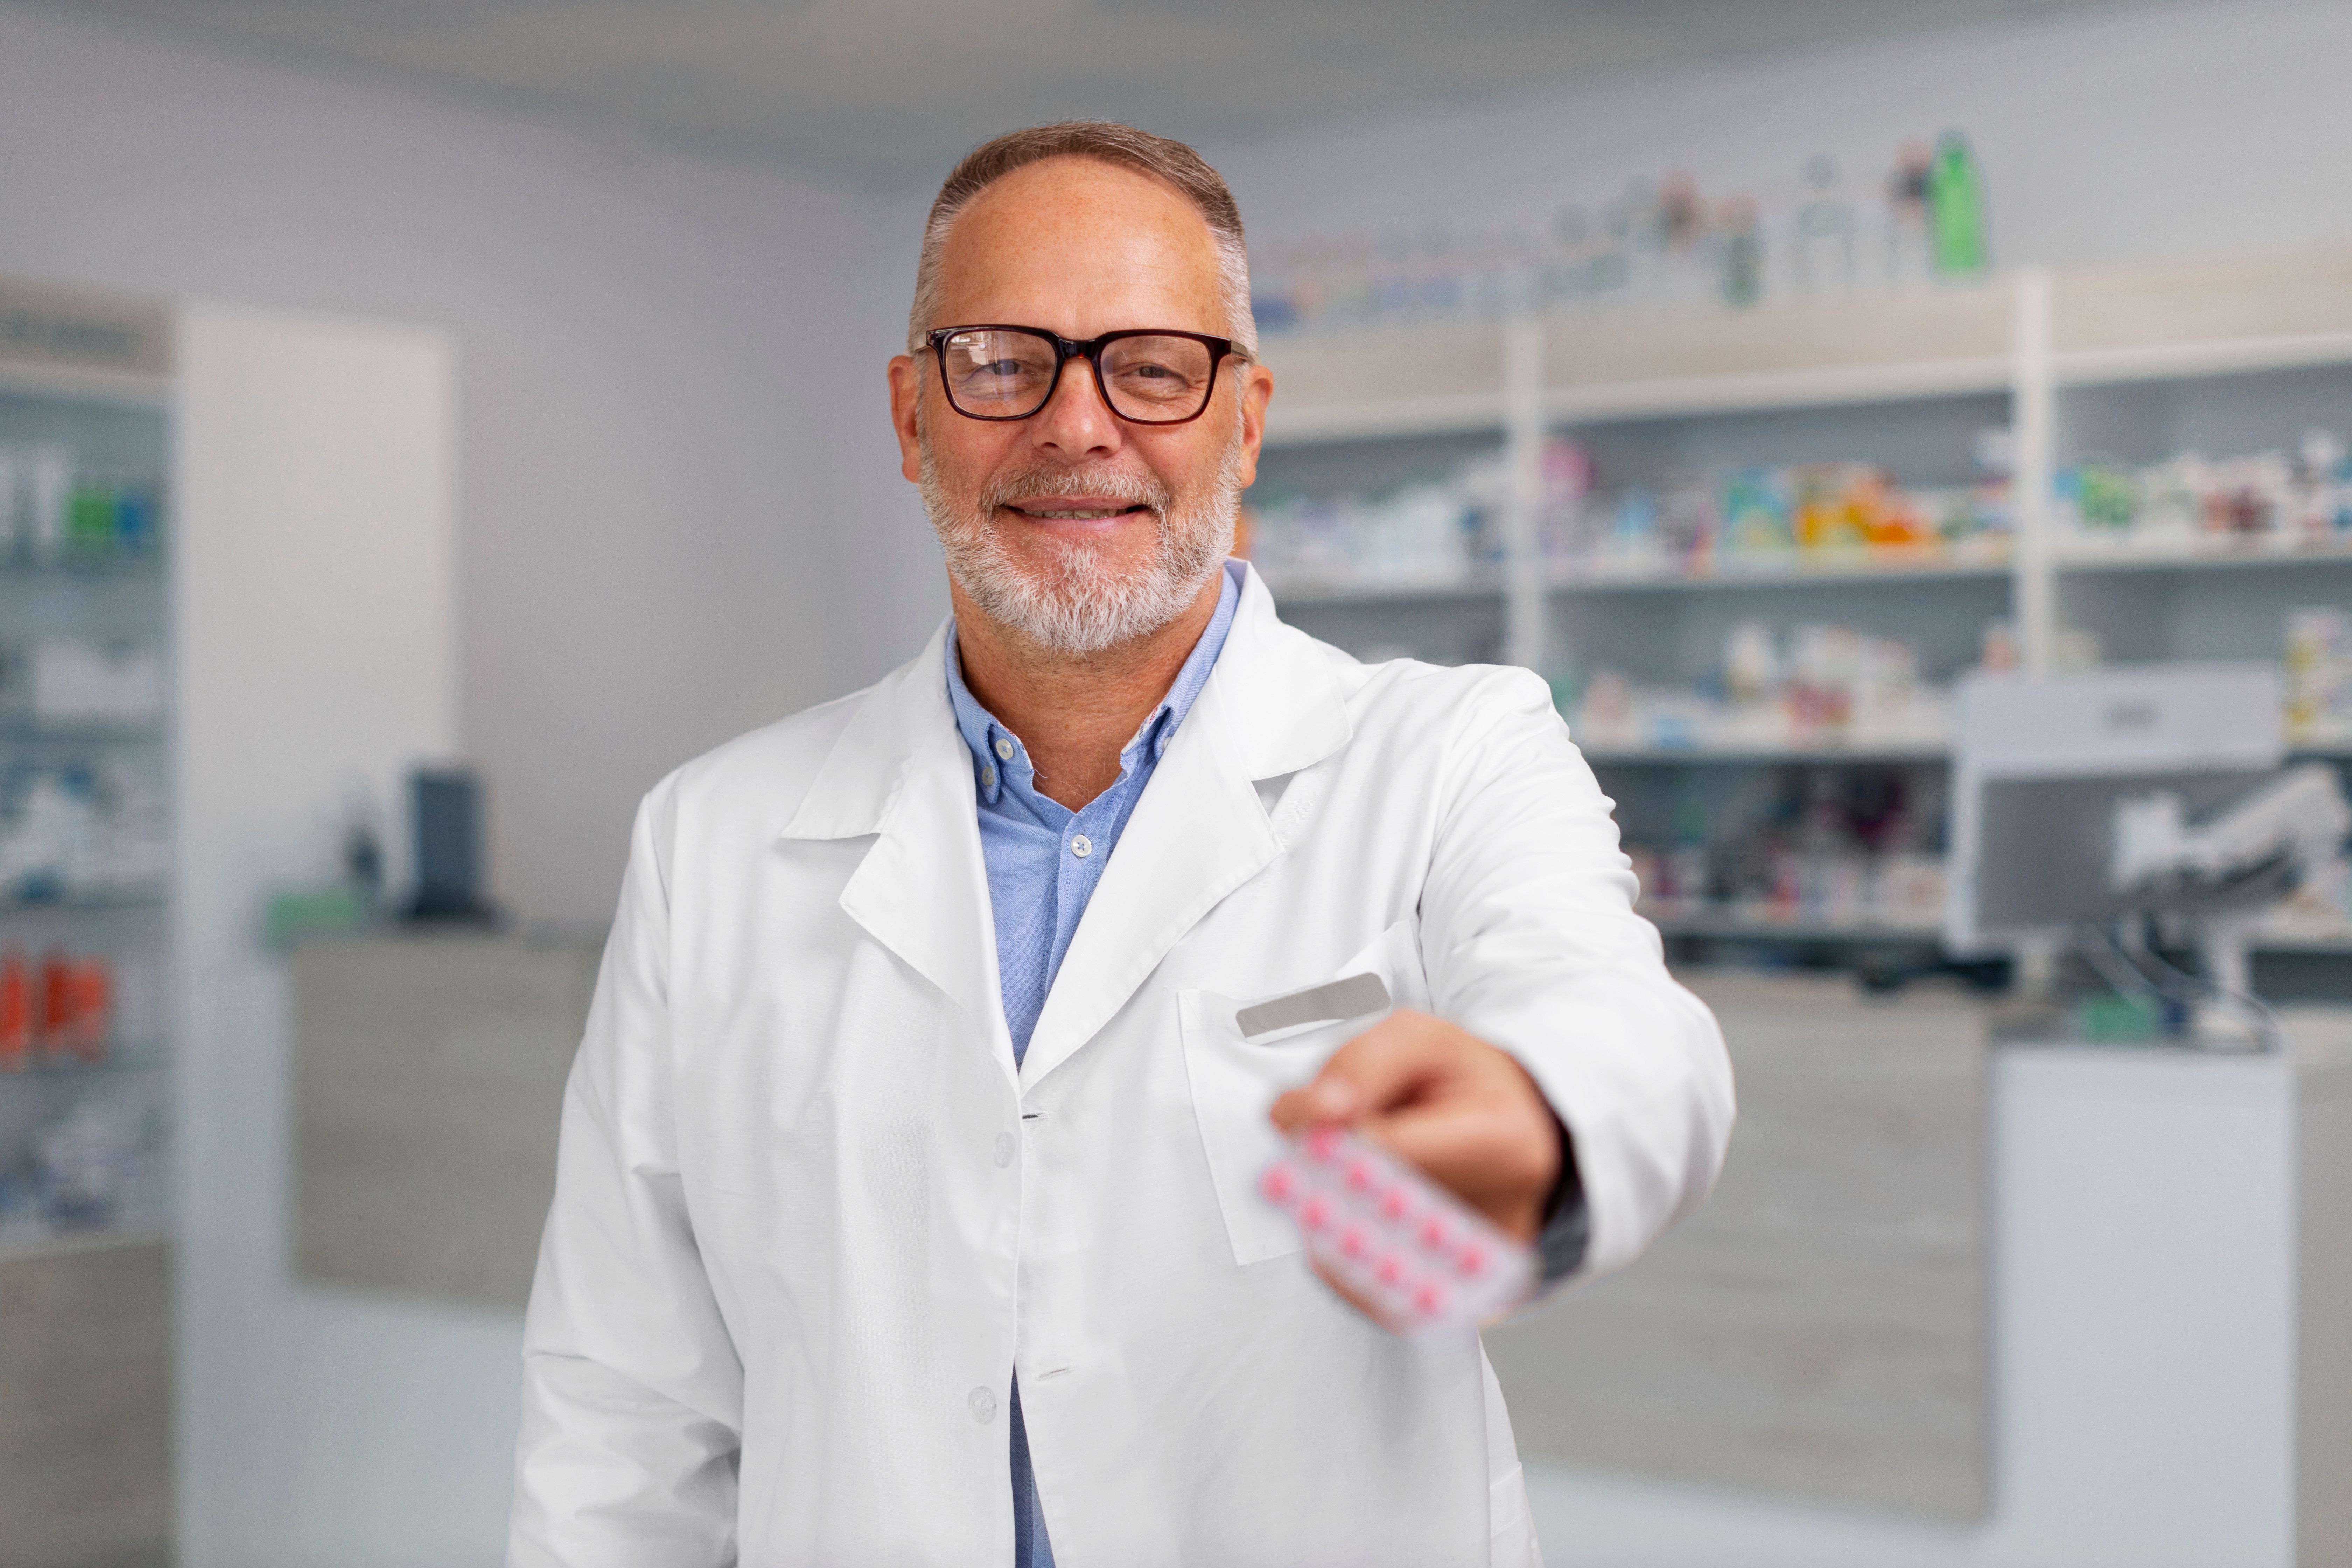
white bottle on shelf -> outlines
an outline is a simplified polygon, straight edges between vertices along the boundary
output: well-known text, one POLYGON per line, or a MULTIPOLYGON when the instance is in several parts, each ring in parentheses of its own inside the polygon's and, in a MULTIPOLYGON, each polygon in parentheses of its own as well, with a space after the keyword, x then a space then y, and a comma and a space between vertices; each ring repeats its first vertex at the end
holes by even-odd
POLYGON ((59 559, 65 551, 74 470, 70 454, 61 447, 34 447, 28 455, 26 498, 29 505, 21 531, 26 548, 36 561, 46 563, 59 559))

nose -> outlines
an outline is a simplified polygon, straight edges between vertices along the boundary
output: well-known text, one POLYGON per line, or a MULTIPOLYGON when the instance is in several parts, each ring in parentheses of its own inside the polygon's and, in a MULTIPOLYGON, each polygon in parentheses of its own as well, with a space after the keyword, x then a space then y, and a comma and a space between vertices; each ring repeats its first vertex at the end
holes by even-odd
POLYGON ((1115 453, 1123 447, 1124 432, 1120 422, 1105 403, 1090 363, 1081 356, 1065 363, 1057 384, 1047 403, 1032 419, 1032 440, 1038 451, 1051 453, 1065 462, 1115 453))

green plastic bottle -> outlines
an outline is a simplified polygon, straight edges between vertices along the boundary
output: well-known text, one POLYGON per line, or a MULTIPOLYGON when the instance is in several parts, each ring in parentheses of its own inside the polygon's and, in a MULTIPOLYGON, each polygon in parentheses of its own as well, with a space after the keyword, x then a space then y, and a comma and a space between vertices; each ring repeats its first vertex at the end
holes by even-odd
POLYGON ((1990 264, 1984 184, 1981 169, 1965 135, 1953 130, 1941 136, 1927 182, 1932 261, 1937 277, 1950 281, 1981 277, 1990 264))

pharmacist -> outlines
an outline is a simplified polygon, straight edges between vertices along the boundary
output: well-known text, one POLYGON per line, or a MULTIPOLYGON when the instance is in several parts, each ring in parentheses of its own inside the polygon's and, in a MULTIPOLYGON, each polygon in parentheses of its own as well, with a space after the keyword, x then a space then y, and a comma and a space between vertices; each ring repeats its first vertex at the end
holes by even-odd
POLYGON ((510 1562, 520 1568, 934 1564, 1528 1564, 1537 1554, 1507 1415, 1475 1339, 1433 1344, 1391 1334, 1306 1267, 1291 1224, 1250 1190, 1283 1125, 1352 1121, 1542 1249, 1553 1279, 1620 1267, 1709 1189, 1733 1119, 1728 1065, 1714 1020, 1667 975, 1603 798, 1535 677, 1518 670, 1362 664, 1281 624, 1263 582, 1227 555, 1273 384, 1255 357, 1240 219, 1223 181, 1187 147, 1112 124, 1017 132, 974 151, 943 186, 924 235, 907 353, 888 366, 897 436, 945 552, 953 616, 914 659, 876 686, 754 732, 681 768, 647 796, 562 1122, 559 1179, 530 1305, 510 1562), (1374 974, 1396 1009, 1244 1041, 1236 1005, 1374 974))

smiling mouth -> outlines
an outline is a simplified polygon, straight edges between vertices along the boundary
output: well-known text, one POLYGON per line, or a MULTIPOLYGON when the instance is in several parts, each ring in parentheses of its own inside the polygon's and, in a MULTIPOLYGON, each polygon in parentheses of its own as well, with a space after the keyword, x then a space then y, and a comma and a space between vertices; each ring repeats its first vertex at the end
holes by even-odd
POLYGON ((1008 509, 1032 520, 1056 520, 1096 521, 1149 510, 1148 506, 1139 503, 1124 507, 1111 508, 1050 510, 1008 504, 1008 509))

